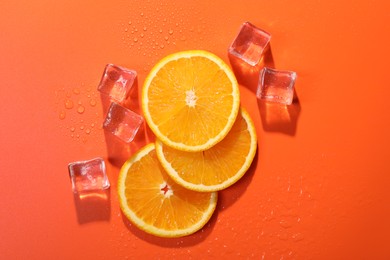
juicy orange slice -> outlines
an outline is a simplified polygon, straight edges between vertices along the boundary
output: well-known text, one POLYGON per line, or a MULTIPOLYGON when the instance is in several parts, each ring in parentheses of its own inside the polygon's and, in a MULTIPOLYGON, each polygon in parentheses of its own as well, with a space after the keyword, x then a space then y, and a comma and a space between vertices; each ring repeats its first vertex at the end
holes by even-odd
POLYGON ((234 125, 226 137, 220 142, 211 148, 201 152, 184 152, 168 147, 158 140, 156 142, 156 147, 157 155, 162 165, 172 179, 179 184, 189 189, 197 191, 206 192, 221 190, 231 185, 237 181, 243 176, 250 166, 256 153, 257 145, 257 139, 254 125, 248 113, 242 109, 234 125))
POLYGON ((238 113, 240 101, 238 83, 233 73, 226 63, 214 54, 207 51, 196 50, 175 53, 164 58, 154 66, 145 81, 142 91, 142 107, 145 118, 150 128, 163 143, 178 150, 189 151, 200 151, 208 149, 223 139, 232 127, 238 113))
POLYGON ((156 236, 165 237, 178 237, 191 234, 202 228, 208 221, 216 208, 217 196, 217 192, 204 193, 188 190, 175 183, 166 173, 157 158, 154 144, 149 144, 138 151, 134 156, 124 163, 120 171, 118 183, 118 190, 120 205, 121 209, 128 219, 141 229, 156 236))

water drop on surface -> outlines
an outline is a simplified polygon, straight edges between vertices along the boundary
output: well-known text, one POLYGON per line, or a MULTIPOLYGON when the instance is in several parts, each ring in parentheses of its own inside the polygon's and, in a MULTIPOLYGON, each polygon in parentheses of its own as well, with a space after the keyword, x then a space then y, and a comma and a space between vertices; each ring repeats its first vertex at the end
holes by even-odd
POLYGON ((73 93, 77 95, 80 94, 80 90, 78 88, 74 88, 73 91, 73 93))
POLYGON ((73 101, 69 99, 66 99, 65 102, 65 108, 68 109, 72 109, 73 107, 73 101))
POLYGON ((94 107, 97 103, 95 99, 91 99, 90 102, 89 102, 92 107, 94 107))
POLYGON ((126 29, 123 31, 127 32, 128 30, 128 28, 124 28, 126 29))
POLYGON ((71 132, 74 132, 75 130, 74 126, 73 128, 72 126, 70 129, 71 132))
POLYGON ((85 110, 85 108, 81 105, 77 108, 77 112, 80 114, 82 114, 85 110))
POLYGON ((65 111, 61 111, 59 114, 59 119, 63 120, 64 118, 65 120, 66 115, 65 111))
POLYGON ((171 29, 167 32, 171 35, 172 35, 174 31, 171 29))
POLYGON ((90 134, 91 131, 88 127, 85 131, 86 134, 90 134))
POLYGON ((81 127, 80 125, 80 129, 83 130, 84 128, 83 124, 81 127))
POLYGON ((142 28, 144 29, 142 30, 147 31, 147 27, 146 26, 142 28))
POLYGON ((134 42, 138 42, 138 38, 136 37, 132 40, 134 40, 134 42))

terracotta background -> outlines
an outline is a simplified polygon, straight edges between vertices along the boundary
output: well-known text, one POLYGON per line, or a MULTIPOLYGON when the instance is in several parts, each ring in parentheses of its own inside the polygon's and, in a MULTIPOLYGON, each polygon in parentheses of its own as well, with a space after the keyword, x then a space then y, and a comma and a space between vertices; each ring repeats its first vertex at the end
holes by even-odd
POLYGON ((0 254, 2 259, 130 259, 140 257, 168 259, 212 258, 299 259, 389 259, 389 145, 389 111, 390 7, 387 1, 127 1, 46 1, 6 1, 0 1, 0 181, 0 254), (116 185, 119 168, 107 160, 109 153, 101 126, 103 117, 102 106, 96 89, 105 65, 111 63, 137 70, 140 87, 152 65, 167 54, 187 49, 206 49, 221 57, 233 67, 241 84, 242 105, 248 109, 256 125, 258 137, 258 154, 250 170, 240 182, 221 193, 217 212, 203 230, 189 237, 174 239, 156 238, 139 231, 123 218, 118 205, 116 185), (254 93, 256 74, 229 60, 227 49, 243 21, 249 21, 272 34, 271 52, 266 60, 277 68, 297 71, 296 92, 298 99, 290 108, 257 104, 254 93), (82 201, 73 196, 67 170, 67 163, 101 156, 106 159, 108 175, 112 185, 104 200, 82 201))

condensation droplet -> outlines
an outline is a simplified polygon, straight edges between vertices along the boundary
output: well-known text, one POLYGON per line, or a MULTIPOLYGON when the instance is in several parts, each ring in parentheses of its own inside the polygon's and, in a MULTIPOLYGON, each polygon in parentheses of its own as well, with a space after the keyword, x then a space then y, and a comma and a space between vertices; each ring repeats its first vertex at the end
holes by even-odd
POLYGON ((89 103, 90 105, 90 106, 94 107, 97 103, 95 99, 91 99, 89 103))
POLYGON ((304 239, 304 235, 301 233, 295 233, 297 234, 293 234, 292 237, 293 241, 297 242, 302 240, 304 239))
POLYGON ((80 129, 83 130, 84 129, 84 125, 80 126, 80 129))
POLYGON ((82 103, 81 99, 80 101, 79 99, 78 104, 81 105, 82 103))
POLYGON ((139 14, 142 16, 144 16, 144 13, 142 12, 139 14))
POLYGON ((130 25, 133 23, 130 21, 127 23, 130 25))
POLYGON ((142 34, 141 32, 140 37, 143 38, 144 36, 143 32, 142 34))
POLYGON ((164 31, 161 29, 160 28, 159 33, 162 33, 164 31))
POLYGON ((171 29, 167 32, 171 35, 172 35, 174 31, 171 29))
POLYGON ((142 30, 147 31, 147 27, 146 26, 142 28, 144 29, 142 30))
POLYGON ((85 132, 86 134, 90 134, 91 130, 88 128, 86 128, 85 132))
POLYGON ((138 42, 138 38, 136 37, 132 40, 134 40, 134 42, 138 42))
POLYGON ((123 31, 128 32, 128 28, 124 28, 126 29, 123 31))
POLYGON ((65 102, 65 108, 68 109, 72 109, 73 107, 73 101, 69 99, 66 99, 65 102))
POLYGON ((165 47, 162 43, 160 46, 161 50, 162 49, 165 47))
POLYGON ((81 105, 77 108, 77 112, 80 114, 82 114, 85 110, 84 106, 81 105))
POLYGON ((71 132, 74 132, 75 130, 74 126, 73 128, 72 126, 70 129, 71 132))
POLYGON ((80 94, 80 89, 76 88, 74 88, 73 91, 73 93, 77 95, 80 94))
POLYGON ((281 220, 280 220, 279 224, 284 228, 288 228, 292 227, 292 223, 291 225, 290 221, 283 219, 281 220))
POLYGON ((59 115, 59 119, 63 120, 63 118, 64 120, 66 116, 66 112, 64 111, 60 111, 59 115))
POLYGON ((91 124, 92 129, 95 125, 95 123, 91 123, 91 124))

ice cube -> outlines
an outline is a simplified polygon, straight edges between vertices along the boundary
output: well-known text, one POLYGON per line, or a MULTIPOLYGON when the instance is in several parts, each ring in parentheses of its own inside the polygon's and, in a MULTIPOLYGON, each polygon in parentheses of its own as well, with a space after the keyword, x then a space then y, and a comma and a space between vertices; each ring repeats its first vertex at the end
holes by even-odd
POLYGON ((112 102, 109 108, 105 119, 103 124, 103 128, 107 131, 111 133, 119 138, 123 141, 127 143, 131 143, 142 125, 144 120, 142 116, 122 106, 115 102, 112 102))
POLYGON ((259 63, 268 47, 271 38, 270 34, 256 27, 252 24, 246 21, 241 27, 238 34, 229 48, 228 51, 230 54, 244 61, 250 65, 255 66, 259 63))
POLYGON ((297 75, 296 72, 290 71, 280 70, 264 67, 260 73, 259 81, 256 95, 258 99, 289 105, 293 103, 292 102, 294 97, 294 86, 297 75))
POLYGON ((96 158, 90 160, 73 162, 68 165, 68 169, 73 191, 75 193, 80 193, 84 192, 104 190, 110 187, 110 183, 106 174, 106 170, 104 160, 101 158, 96 158))
POLYGON ((132 70, 126 68, 111 64, 107 64, 105 68, 104 73, 99 84, 98 89, 102 94, 106 95, 118 103, 123 104, 127 102, 130 99, 134 100, 134 102, 138 102, 138 93, 137 86, 134 84, 136 79, 137 75, 136 71, 132 70))

